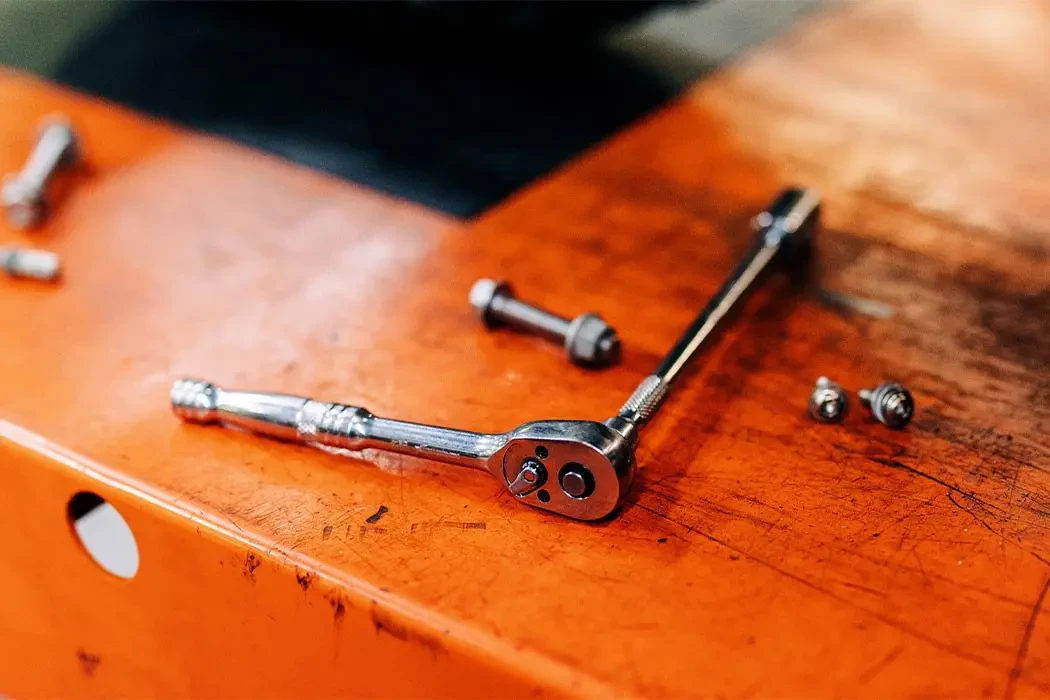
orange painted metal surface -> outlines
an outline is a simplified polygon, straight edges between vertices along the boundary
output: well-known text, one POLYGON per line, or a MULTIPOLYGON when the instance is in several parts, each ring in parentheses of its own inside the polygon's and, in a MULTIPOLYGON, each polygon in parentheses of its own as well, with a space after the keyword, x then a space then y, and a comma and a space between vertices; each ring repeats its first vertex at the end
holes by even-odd
POLYGON ((525 696, 535 687, 530 679, 489 659, 492 644, 454 620, 446 619, 360 579, 356 579, 213 514, 75 455, 6 423, 0 425, 0 453, 8 502, 0 515, 0 526, 8 535, 0 544, 3 567, 0 625, 4 638, 0 672, 5 694, 18 697, 141 696, 170 697, 525 696), (90 489, 118 508, 134 531, 143 558, 140 572, 127 582, 102 572, 77 545, 63 516, 67 499, 79 489, 90 489))
MULTIPOLYGON (((63 253, 69 274, 60 289, 0 282, 3 334, 0 463, 11 504, 0 512, 5 527, 22 522, 26 538, 3 542, 1 691, 12 695, 89 694, 337 695, 342 694, 862 696, 1038 696, 1050 693, 1050 621, 1043 602, 1050 585, 1048 387, 1050 213, 1030 182, 1047 176, 1046 74, 1011 70, 1047 28, 1046 12, 1024 3, 988 3, 980 11, 1027 32, 999 54, 977 24, 960 26, 950 3, 867 3, 821 16, 468 227, 201 136, 188 135, 7 73, 0 80, 0 143, 22 142, 41 113, 61 108, 83 127, 95 170, 74 188, 40 240, 63 253), (746 221, 783 185, 797 180, 828 192, 819 274, 821 286, 881 300, 896 311, 890 320, 843 314, 812 295, 763 297, 682 385, 642 438, 638 484, 619 517, 591 526, 519 507, 486 474, 377 452, 349 458, 221 430, 181 425, 167 411, 170 380, 195 374, 231 387, 295 392, 362 405, 387 416, 496 431, 536 418, 610 416, 717 286, 745 244, 746 221), (542 340, 482 330, 465 302, 470 283, 479 276, 507 276, 531 299, 565 310, 599 309, 625 338, 624 362, 602 374, 578 370, 542 340), (140 541, 141 573, 128 584, 93 570, 61 519, 66 498, 89 483, 124 512, 140 541), (822 373, 854 389, 892 376, 910 385, 921 406, 911 429, 893 433, 857 412, 842 426, 816 426, 804 417, 809 388, 822 373), (975 125, 988 105, 1024 105, 1023 117, 996 124, 1016 139, 975 125), (909 69, 891 80, 882 69, 888 45, 910 54, 909 69), (959 148, 981 153, 986 169, 959 169, 959 148), (980 73, 959 69, 961 50, 984 67, 980 73), (941 106, 937 113, 908 112, 918 103, 941 106), (990 184, 987 167, 1009 175, 990 184)), ((25 153, 4 152, 0 166, 10 170, 25 153)))

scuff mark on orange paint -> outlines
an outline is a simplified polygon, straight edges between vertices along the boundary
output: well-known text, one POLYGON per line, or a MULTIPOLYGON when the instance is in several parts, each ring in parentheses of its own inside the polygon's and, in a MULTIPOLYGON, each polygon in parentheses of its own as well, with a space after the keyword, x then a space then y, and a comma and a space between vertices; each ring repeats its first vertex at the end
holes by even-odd
POLYGON ((243 569, 243 575, 255 582, 255 571, 261 564, 261 560, 253 553, 248 553, 245 559, 243 569))
POLYGON ((366 523, 373 524, 377 523, 388 511, 389 513, 389 508, 384 505, 380 505, 377 511, 366 519, 366 523))
POLYGON ((371 617, 374 628, 377 634, 387 634, 403 642, 418 644, 435 653, 448 653, 439 640, 433 637, 420 633, 397 621, 387 612, 383 610, 373 601, 371 617))
POLYGON ((93 676, 97 670, 101 660, 100 656, 90 653, 83 649, 77 649, 77 657, 81 665, 81 669, 85 676, 93 676))

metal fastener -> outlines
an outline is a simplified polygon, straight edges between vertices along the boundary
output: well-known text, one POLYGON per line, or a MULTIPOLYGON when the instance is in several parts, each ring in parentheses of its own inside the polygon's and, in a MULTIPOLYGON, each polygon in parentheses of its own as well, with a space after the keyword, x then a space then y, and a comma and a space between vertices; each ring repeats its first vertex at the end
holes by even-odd
POLYGON ((44 281, 53 281, 58 278, 60 271, 60 260, 56 254, 41 250, 12 247, 0 247, 0 270, 13 277, 29 278, 44 281))
POLYGON ((831 381, 826 377, 819 377, 810 397, 808 407, 810 416, 819 422, 826 423, 837 423, 842 421, 846 415, 849 407, 848 396, 841 386, 831 381))
POLYGON ((70 167, 79 161, 79 153, 77 135, 70 123, 62 118, 54 117, 45 121, 34 149, 20 172, 6 176, 2 191, 2 199, 9 223, 16 228, 28 228, 38 225, 47 213, 48 205, 46 190, 48 182, 58 170, 70 167))
POLYGON ((914 402, 911 393, 898 383, 888 382, 881 384, 873 390, 863 388, 858 395, 862 405, 869 408, 874 417, 883 424, 891 428, 899 429, 905 427, 912 419, 914 412, 914 402))
POLYGON ((472 287, 469 297, 471 305, 476 309, 483 322, 489 327, 505 325, 536 334, 562 343, 570 359, 579 364, 595 366, 608 366, 617 362, 620 354, 620 341, 616 332, 597 314, 585 313, 571 320, 566 319, 516 298, 510 285, 505 282, 488 279, 479 279, 472 287))

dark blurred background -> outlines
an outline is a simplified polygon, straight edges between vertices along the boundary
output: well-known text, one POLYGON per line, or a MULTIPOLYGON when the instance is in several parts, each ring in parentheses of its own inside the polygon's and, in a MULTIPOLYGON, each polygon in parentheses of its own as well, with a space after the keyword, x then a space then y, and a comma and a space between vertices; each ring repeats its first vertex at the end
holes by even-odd
POLYGON ((687 84, 783 28, 816 5, 816 0, 714 0, 710 2, 478 3, 395 2, 359 3, 39 2, 35 0, 0 0, 0 61, 194 128, 214 133, 461 217, 474 215, 675 96, 687 84))

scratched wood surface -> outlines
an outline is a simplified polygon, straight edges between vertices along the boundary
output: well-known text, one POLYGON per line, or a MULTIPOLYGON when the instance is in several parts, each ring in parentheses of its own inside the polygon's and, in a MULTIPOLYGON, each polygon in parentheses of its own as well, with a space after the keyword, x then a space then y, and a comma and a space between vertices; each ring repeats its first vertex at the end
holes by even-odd
MULTIPOLYGON (((4 317, 1 384, 0 416, 284 547, 434 613, 417 621, 438 647, 462 632, 435 627, 434 619, 456 619, 498 654, 528 653, 547 691, 637 695, 1034 697, 1050 695, 1050 535, 1050 253, 1049 8, 1032 2, 919 3, 867 2, 834 8, 701 84, 678 101, 465 227, 208 139, 187 135, 6 74, 0 82, 2 143, 21 140, 42 109, 62 108, 87 126, 96 171, 84 175, 41 240, 63 253, 70 273, 61 289, 1 283, 0 310, 4 317), (683 382, 642 438, 638 483, 618 518, 585 525, 520 507, 486 474, 375 452, 353 460, 222 430, 179 425, 168 413, 166 393, 173 377, 201 376, 231 387, 290 391, 367 406, 377 414, 496 431, 539 417, 601 418, 612 414, 710 295, 744 247, 746 222, 782 185, 798 182, 821 189, 827 207, 815 286, 878 300, 895 311, 879 320, 825 305, 816 292, 766 294, 683 382), (511 278, 523 294, 567 313, 596 309, 617 326, 626 344, 623 364, 601 373, 576 370, 541 340, 481 330, 464 301, 471 282, 481 275, 511 278), (823 373, 854 389, 892 377, 910 386, 919 404, 916 421, 904 432, 891 432, 855 410, 843 426, 814 425, 803 415, 810 386, 823 373)), ((25 154, 3 151, 5 171, 25 154)), ((166 565, 145 551, 142 566, 166 565)))

